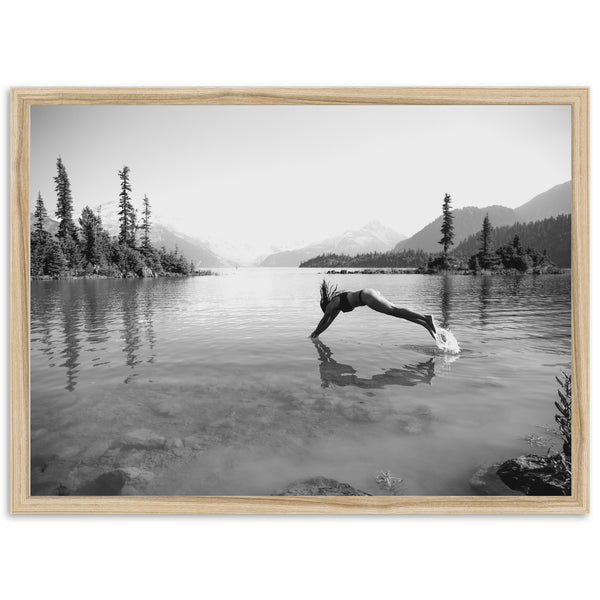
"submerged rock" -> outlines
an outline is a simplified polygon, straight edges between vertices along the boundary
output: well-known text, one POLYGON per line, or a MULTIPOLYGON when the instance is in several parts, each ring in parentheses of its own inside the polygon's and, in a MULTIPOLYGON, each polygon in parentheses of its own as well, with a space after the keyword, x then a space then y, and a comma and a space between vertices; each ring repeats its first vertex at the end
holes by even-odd
POLYGON ((370 494, 354 488, 350 485, 346 483, 342 483, 335 480, 321 476, 296 481, 287 486, 284 490, 279 491, 272 494, 274 496, 369 496, 370 494))
POLYGON ((127 480, 125 473, 121 470, 115 470, 104 473, 91 482, 85 484, 75 491, 74 495, 110 496, 116 495, 120 495, 121 491, 127 480))
POLYGON ((523 496, 523 492, 511 489, 501 480, 497 473, 500 463, 482 465, 473 475, 470 480, 470 485, 479 495, 488 496, 523 496))
POLYGON ((130 431, 126 434, 122 441, 123 446, 128 447, 150 449, 164 447, 166 441, 164 437, 160 436, 153 432, 147 429, 139 429, 130 431))
POLYGON ((86 460, 94 459, 98 458, 106 453, 110 448, 110 442, 103 440, 101 440, 91 445, 88 449, 86 449, 83 455, 86 460))
POLYGON ((403 433, 412 434, 418 434, 423 432, 425 428, 425 424, 417 418, 412 416, 408 416, 397 420, 398 430, 403 433))
POLYGON ((571 495, 571 475, 561 455, 556 454, 550 456, 528 455, 506 461, 498 468, 497 473, 504 483, 512 489, 521 491, 527 495, 542 496, 571 495))
POLYGON ((127 479, 128 483, 134 482, 138 484, 143 483, 147 483, 153 480, 155 476, 152 472, 142 469, 135 467, 127 467, 119 469, 124 475, 127 479))
POLYGON ((132 490, 135 489, 137 494, 137 487, 146 485, 154 479, 154 474, 147 470, 134 467, 123 467, 103 473, 94 480, 84 484, 78 488, 72 493, 75 495, 82 495, 103 496, 132 495, 132 490))

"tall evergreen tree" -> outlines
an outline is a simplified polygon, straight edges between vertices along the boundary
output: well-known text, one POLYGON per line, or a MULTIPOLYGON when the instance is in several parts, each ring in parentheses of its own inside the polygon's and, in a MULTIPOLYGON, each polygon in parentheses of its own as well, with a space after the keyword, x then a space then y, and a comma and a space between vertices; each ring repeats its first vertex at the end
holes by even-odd
POLYGON ((79 222, 81 229, 81 248, 82 256, 86 263, 96 266, 100 261, 102 253, 100 245, 101 223, 100 219, 88 205, 83 210, 79 222))
POLYGON ((102 205, 98 205, 95 214, 97 221, 97 228, 98 232, 97 237, 97 245, 100 257, 100 264, 102 268, 106 270, 108 267, 108 262, 110 250, 110 234, 103 228, 102 213, 102 205))
POLYGON ((55 277, 63 275, 69 267, 68 262, 63 253, 61 246, 49 235, 45 253, 44 256, 44 262, 43 273, 50 276, 55 277))
POLYGON ((486 214, 483 223, 481 234, 481 247, 480 249, 483 256, 487 256, 490 252, 491 248, 491 234, 492 228, 490 223, 488 214, 486 214))
POLYGON ((513 239, 512 245, 515 250, 517 254, 522 254, 522 249, 520 241, 520 238, 518 234, 516 234, 513 239))
POLYGON ((129 194, 131 191, 131 185, 129 179, 130 167, 124 166, 123 170, 119 171, 119 177, 121 180, 121 191, 119 197, 119 221, 120 225, 119 232, 119 243, 127 245, 134 248, 136 240, 136 215, 129 194))
POLYGON ((76 269, 80 258, 77 232, 75 224, 73 220, 73 203, 69 178, 65 167, 60 156, 59 156, 56 163, 57 169, 57 174, 54 178, 55 186, 55 190, 57 193, 57 206, 55 215, 59 220, 58 230, 56 236, 58 239, 69 269, 76 269))
POLYGON ((483 222, 481 233, 478 234, 479 244, 480 244, 478 253, 470 257, 469 262, 469 266, 472 270, 477 271, 480 269, 491 269, 497 266, 499 262, 498 256, 492 252, 492 227, 487 213, 483 222))
POLYGON ((492 242, 492 227, 487 213, 483 222, 481 234, 481 246, 479 254, 479 263, 482 269, 490 269, 494 267, 498 264, 498 259, 497 255, 493 253, 492 242))
POLYGON ((141 250, 147 255, 151 251, 150 234, 151 225, 150 220, 151 211, 150 208, 150 202, 147 196, 148 195, 144 195, 143 202, 142 223, 141 227, 142 233, 141 250))
POLYGON ((45 257, 47 250, 49 233, 44 230, 44 220, 47 214, 41 194, 38 191, 38 196, 34 213, 35 220, 33 229, 30 238, 30 271, 33 276, 44 274, 45 257))
POLYGON ((454 233, 453 218, 454 218, 451 206, 451 196, 446 193, 443 203, 443 217, 441 229, 442 237, 439 243, 443 246, 443 256, 446 261, 449 247, 453 244, 454 233))
POLYGON ((47 212, 40 192, 38 192, 38 196, 34 213, 35 220, 34 225, 34 232, 41 236, 44 231, 44 221, 47 216, 47 212))

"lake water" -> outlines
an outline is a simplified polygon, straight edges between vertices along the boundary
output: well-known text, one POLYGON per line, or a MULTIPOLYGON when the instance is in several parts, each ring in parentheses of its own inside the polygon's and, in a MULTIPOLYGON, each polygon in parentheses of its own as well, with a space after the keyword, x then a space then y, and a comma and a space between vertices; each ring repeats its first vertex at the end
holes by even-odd
POLYGON ((493 276, 343 275, 327 277, 349 291, 374 286, 396 305, 433 315, 455 334, 463 351, 457 357, 442 354, 422 327, 363 308, 340 316, 315 344, 308 336, 322 315, 317 299, 323 269, 220 269, 220 276, 124 280, 33 281, 31 285, 31 482, 33 495, 81 492, 87 482, 110 470, 133 467, 122 494, 209 495, 269 495, 296 480, 320 475, 341 481, 372 494, 476 495, 468 482, 479 465, 560 446, 554 430, 555 376, 571 367, 570 276, 493 276), (395 492, 380 489, 374 479, 383 470, 403 480, 395 492))

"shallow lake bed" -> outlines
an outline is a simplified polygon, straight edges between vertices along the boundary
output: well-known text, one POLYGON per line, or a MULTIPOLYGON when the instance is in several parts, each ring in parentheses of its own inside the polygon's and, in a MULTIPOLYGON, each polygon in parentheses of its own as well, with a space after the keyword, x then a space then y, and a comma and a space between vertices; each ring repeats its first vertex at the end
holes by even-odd
POLYGON ((555 375, 571 367, 570 276, 387 276, 383 275, 327 276, 341 287, 375 287, 397 305, 433 315, 456 336, 463 352, 456 356, 441 353, 423 328, 362 308, 341 316, 315 343, 307 337, 322 315, 317 301, 323 269, 222 269, 220 277, 124 280, 38 281, 31 283, 31 482, 33 495, 89 493, 89 483, 119 468, 124 474, 116 493, 175 495, 268 495, 298 479, 324 475, 372 494, 384 494, 375 479, 384 470, 403 480, 398 493, 410 495, 468 495, 478 493, 468 484, 479 465, 560 445, 554 431, 555 375))

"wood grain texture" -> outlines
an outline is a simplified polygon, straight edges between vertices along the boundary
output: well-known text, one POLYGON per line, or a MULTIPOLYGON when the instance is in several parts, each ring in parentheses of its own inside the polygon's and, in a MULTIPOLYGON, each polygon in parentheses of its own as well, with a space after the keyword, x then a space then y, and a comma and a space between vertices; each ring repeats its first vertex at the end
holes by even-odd
POLYGON ((589 305, 590 290, 589 285, 589 91, 586 90, 572 106, 572 233, 571 237, 572 253, 572 371, 573 379, 572 434, 573 438, 572 453, 573 472, 572 491, 574 497, 579 498, 584 512, 589 512, 589 464, 590 442, 589 438, 590 426, 589 401, 589 324, 590 320, 589 305))
POLYGON ((20 514, 45 513, 392 513, 589 513, 589 90, 585 88, 253 88, 230 87, 208 88, 42 88, 12 88, 11 93, 11 445, 11 512, 20 514), (492 497, 470 496, 392 497, 48 497, 30 495, 29 480, 30 448, 29 279, 29 176, 30 106, 39 104, 154 105, 232 104, 240 105, 311 104, 343 105, 418 104, 500 104, 504 105, 549 104, 570 105, 572 110, 572 264, 573 492, 571 497, 492 497))

